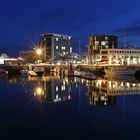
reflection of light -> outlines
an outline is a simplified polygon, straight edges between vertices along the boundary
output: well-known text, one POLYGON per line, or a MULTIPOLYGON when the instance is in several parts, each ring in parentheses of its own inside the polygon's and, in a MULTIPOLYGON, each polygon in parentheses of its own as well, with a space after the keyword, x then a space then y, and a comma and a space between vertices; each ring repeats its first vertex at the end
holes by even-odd
POLYGON ((58 92, 58 86, 56 86, 56 92, 58 92))
POLYGON ((65 86, 63 84, 61 87, 62 92, 63 91, 65 90, 65 86))
POLYGON ((127 87, 130 87, 130 83, 128 82, 126 83, 127 87))
POLYGON ((136 86, 135 82, 134 84, 133 82, 133 86, 136 86))
POLYGON ((74 80, 75 84, 77 81, 77 79, 75 77, 74 80))
POLYGON ((36 90, 35 94, 36 92, 36 96, 37 94, 39 96, 44 94, 43 89, 40 87, 39 86, 36 90))
POLYGON ((121 82, 121 86, 123 87, 123 82, 121 82))
POLYGON ((84 83, 84 79, 81 80, 82 84, 84 83))
POLYGON ((68 100, 72 99, 71 98, 70 94, 69 96, 68 94, 68 100))
POLYGON ((97 80, 97 87, 101 86, 102 82, 102 80, 97 80))
POLYGON ((56 96, 56 99, 58 99, 58 93, 56 96))

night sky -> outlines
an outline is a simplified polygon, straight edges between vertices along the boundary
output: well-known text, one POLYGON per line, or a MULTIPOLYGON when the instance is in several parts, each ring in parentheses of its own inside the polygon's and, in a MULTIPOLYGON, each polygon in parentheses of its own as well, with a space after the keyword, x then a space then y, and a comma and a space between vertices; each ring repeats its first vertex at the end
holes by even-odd
POLYGON ((37 43, 39 39, 40 33, 44 33, 47 32, 65 34, 72 35, 74 40, 73 43, 73 50, 76 51, 78 50, 78 40, 80 37, 81 41, 82 51, 86 50, 86 47, 89 35, 100 34, 118 35, 119 39, 119 47, 123 47, 123 40, 124 36, 123 33, 125 27, 126 31, 127 44, 131 44, 137 47, 140 47, 140 0, 0 0, 0 53, 6 53, 11 56, 18 56, 19 51, 27 50, 31 49, 34 42, 37 43))

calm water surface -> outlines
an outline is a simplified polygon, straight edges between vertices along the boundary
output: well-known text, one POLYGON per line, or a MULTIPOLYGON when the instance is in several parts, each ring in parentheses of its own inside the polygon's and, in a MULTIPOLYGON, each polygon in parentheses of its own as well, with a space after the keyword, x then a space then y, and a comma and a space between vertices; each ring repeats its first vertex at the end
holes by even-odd
POLYGON ((77 139, 122 139, 133 139, 140 138, 140 83, 135 80, 124 81, 112 80, 106 80, 102 79, 93 81, 75 78, 58 78, 49 76, 41 78, 23 78, 14 76, 10 77, 0 76, 0 139, 33 139, 37 138, 38 139, 66 139, 70 138, 77 139))

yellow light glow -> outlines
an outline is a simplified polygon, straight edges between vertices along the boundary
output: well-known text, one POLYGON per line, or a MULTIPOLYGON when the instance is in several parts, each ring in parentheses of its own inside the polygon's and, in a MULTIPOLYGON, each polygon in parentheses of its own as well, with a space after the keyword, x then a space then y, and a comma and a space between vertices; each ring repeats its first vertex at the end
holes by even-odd
POLYGON ((38 87, 36 90, 36 93, 39 97, 43 92, 42 88, 38 87))
POLYGON ((36 50, 37 55, 41 55, 42 53, 42 49, 39 48, 37 49, 36 50))

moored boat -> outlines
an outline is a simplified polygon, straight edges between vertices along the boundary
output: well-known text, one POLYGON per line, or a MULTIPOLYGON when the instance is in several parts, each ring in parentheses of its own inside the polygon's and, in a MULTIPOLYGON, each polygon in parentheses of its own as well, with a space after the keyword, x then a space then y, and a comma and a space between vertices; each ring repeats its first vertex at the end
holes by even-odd
POLYGON ((43 76, 45 72, 44 68, 39 66, 37 66, 36 68, 35 66, 34 72, 39 76, 43 76))

